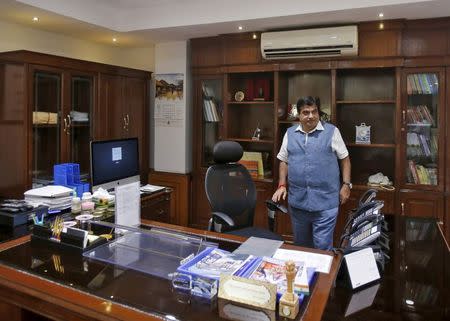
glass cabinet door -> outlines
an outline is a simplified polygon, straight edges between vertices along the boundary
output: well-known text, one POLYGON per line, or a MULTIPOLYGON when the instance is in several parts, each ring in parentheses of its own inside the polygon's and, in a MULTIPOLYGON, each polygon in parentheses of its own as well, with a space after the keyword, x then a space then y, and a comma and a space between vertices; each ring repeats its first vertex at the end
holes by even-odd
MULTIPOLYGON (((53 165, 59 163, 61 159, 61 152, 60 148, 61 144, 60 115, 61 117, 61 75, 59 74, 38 71, 34 73, 34 90, 33 113, 32 119, 33 127, 33 153, 32 180, 33 186, 37 186, 50 183, 53 177, 53 165)), ((67 130, 66 126, 63 130, 67 130)))
POLYGON ((405 178, 406 184, 413 185, 423 185, 431 187, 441 185, 439 181, 439 136, 441 135, 439 126, 441 105, 441 97, 439 85, 440 78, 438 72, 424 72, 422 73, 408 73, 406 77, 406 90, 407 94, 406 105, 403 110, 403 122, 406 134, 406 159, 405 178))
POLYGON ((207 167, 214 163, 212 154, 214 145, 220 140, 221 134, 221 127, 223 116, 222 86, 223 82, 222 79, 203 79, 200 81, 201 85, 201 100, 200 102, 202 110, 202 138, 201 167, 207 167))
POLYGON ((89 143, 92 137, 92 126, 93 94, 93 81, 92 77, 86 76, 73 76, 71 79, 71 100, 70 111, 66 117, 69 128, 70 144, 69 157, 70 157, 69 161, 80 165, 81 178, 87 178, 89 171, 90 162, 89 159, 90 158, 89 143))

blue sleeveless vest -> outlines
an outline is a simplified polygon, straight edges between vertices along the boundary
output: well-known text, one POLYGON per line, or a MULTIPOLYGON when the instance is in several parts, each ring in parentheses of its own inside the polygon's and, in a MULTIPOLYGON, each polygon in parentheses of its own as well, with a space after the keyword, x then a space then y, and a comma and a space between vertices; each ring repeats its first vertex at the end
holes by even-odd
POLYGON ((297 125, 291 127, 287 129, 288 141, 287 149, 288 151, 288 173, 289 193, 288 195, 289 205, 295 208, 310 211, 320 211, 338 207, 339 203, 340 175, 337 157, 333 151, 331 145, 333 135, 336 127, 328 123, 322 123, 325 130, 316 130, 308 135, 308 140, 305 146, 305 138, 306 134, 300 131, 296 131, 297 125))

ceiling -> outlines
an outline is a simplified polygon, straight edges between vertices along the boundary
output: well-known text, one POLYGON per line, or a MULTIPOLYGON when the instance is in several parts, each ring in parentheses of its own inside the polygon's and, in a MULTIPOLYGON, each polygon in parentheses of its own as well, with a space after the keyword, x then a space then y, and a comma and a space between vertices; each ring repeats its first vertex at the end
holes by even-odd
POLYGON ((221 34, 254 31, 263 31, 279 29, 300 28, 308 26, 352 23, 386 19, 415 19, 450 16, 450 0, 316 0, 312 1, 290 0, 269 1, 264 0, 95 0, 0 0, 0 20, 67 35, 94 42, 113 45, 112 38, 117 38, 116 46, 131 47, 145 47, 155 43, 184 40, 221 34), (31 21, 34 16, 39 17, 39 22, 31 21), (380 12, 385 13, 383 18, 377 17, 380 12), (237 26, 242 26, 243 30, 239 31, 237 26))

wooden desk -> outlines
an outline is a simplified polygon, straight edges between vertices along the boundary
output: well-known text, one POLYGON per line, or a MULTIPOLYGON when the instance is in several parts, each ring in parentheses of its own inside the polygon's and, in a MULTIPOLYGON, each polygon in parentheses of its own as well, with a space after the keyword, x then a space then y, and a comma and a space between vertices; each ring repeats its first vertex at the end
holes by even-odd
POLYGON ((149 194, 141 194, 141 219, 157 221, 167 223, 171 223, 170 221, 172 210, 171 202, 172 192, 172 188, 167 188, 161 191, 149 194))
MULTIPOLYGON (((65 268, 61 275, 54 271, 51 259, 55 254, 47 249, 31 250, 28 236, 9 242, 0 244, 1 251, 11 248, 8 252, 0 253, 0 315, 8 315, 8 320, 17 321, 29 321, 44 320, 40 316, 60 321, 91 320, 107 321, 130 320, 137 321, 160 320, 168 315, 176 315, 178 319, 201 321, 219 320, 216 308, 212 310, 208 305, 189 305, 177 307, 178 302, 169 288, 169 281, 128 270, 108 282, 102 281, 102 289, 92 291, 92 277, 99 274, 112 266, 63 253, 58 254, 65 268), (43 263, 39 274, 29 268, 20 270, 9 261, 11 256, 9 251, 17 251, 17 255, 12 260, 20 267, 43 263), (126 290, 128 299, 134 301, 118 302, 119 295, 114 294, 126 290), (40 251, 46 252, 39 260, 33 255, 40 251), (72 285, 72 279, 79 283, 72 285), (82 276, 90 273, 88 278, 82 276), (143 302, 148 306, 142 306, 143 302)), ((301 320, 320 320, 338 269, 340 257, 336 256, 333 261, 330 274, 319 274, 309 299, 305 304, 301 320)), ((163 227, 193 235, 201 235, 220 244, 226 243, 237 246, 245 239, 241 237, 221 234, 145 220, 142 222, 153 227, 163 227)), ((289 245, 283 245, 284 248, 299 248, 289 245)))

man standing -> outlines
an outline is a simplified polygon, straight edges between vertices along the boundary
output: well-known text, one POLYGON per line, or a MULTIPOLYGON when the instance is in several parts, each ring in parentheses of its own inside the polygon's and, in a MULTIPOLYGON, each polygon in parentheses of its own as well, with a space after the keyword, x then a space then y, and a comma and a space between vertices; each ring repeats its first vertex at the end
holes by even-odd
POLYGON ((277 157, 280 161, 279 170, 279 185, 272 198, 276 202, 287 197, 287 180, 288 178, 289 194, 288 201, 294 235, 294 240, 297 245, 327 250, 333 249, 333 234, 338 213, 339 203, 343 204, 348 200, 352 186, 350 181, 351 165, 347 148, 338 129, 334 125, 324 122, 320 122, 320 99, 307 96, 298 100, 297 105, 300 124, 288 128, 284 136, 281 148, 277 157), (340 162, 342 181, 341 183, 340 178, 338 158, 340 162))

